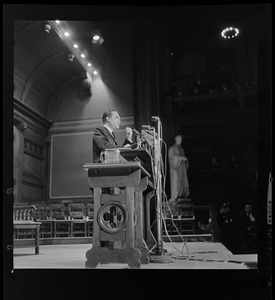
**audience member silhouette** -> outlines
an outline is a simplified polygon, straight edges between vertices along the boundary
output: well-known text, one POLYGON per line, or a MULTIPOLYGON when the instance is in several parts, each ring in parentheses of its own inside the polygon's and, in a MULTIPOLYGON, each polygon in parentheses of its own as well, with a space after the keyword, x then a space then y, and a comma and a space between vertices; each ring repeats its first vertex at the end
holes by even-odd
POLYGON ((239 217, 240 233, 240 244, 239 242, 240 247, 240 251, 243 253, 257 253, 256 240, 257 235, 256 230, 256 219, 254 214, 253 211, 252 205, 250 203, 246 203, 244 207, 243 212, 242 210, 239 217))
POLYGON ((217 221, 219 229, 220 242, 229 250, 234 254, 238 251, 238 239, 239 235, 238 224, 238 219, 235 213, 231 210, 230 205, 230 203, 226 202, 228 203, 223 203, 220 207, 220 209, 217 215, 217 221))

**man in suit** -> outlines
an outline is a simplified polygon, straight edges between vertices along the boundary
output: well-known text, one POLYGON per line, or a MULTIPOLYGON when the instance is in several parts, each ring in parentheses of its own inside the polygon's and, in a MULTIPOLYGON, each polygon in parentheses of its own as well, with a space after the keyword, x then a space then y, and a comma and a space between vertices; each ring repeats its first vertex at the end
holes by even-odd
MULTIPOLYGON (((93 137, 93 163, 101 163, 100 157, 100 153, 106 149, 112 149, 125 147, 129 147, 131 145, 118 145, 115 138, 113 131, 119 129, 120 124, 121 122, 119 114, 116 110, 110 110, 103 113, 102 119, 103 125, 95 129, 93 137)), ((101 247, 106 247, 112 249, 115 247, 115 243, 118 243, 118 241, 101 241, 101 247)), ((116 188, 102 188, 102 194, 113 194, 115 189, 116 188)))
POLYGON ((115 110, 110 110, 105 112, 104 111, 102 118, 103 125, 95 129, 93 137, 93 162, 96 163, 101 162, 100 159, 100 153, 106 149, 117 148, 128 147, 131 145, 118 145, 115 139, 115 137, 113 131, 119 129, 119 127, 121 122, 120 117, 117 111, 115 110))

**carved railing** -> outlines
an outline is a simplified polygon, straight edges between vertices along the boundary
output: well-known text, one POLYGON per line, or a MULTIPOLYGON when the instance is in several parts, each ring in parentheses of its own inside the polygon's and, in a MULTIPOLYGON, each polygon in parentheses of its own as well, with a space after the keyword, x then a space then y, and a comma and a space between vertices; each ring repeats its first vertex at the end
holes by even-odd
POLYGON ((231 92, 229 91, 224 93, 210 94, 203 94, 199 95, 166 97, 165 100, 164 110, 163 112, 165 116, 174 115, 194 116, 195 115, 200 116, 215 113, 232 113, 256 111, 257 107, 258 99, 258 90, 247 90, 249 91, 235 92, 231 92))
POLYGON ((189 172, 189 181, 191 181, 193 186, 196 187, 231 187, 237 184, 237 183, 239 179, 240 173, 231 169, 223 168, 225 169, 215 170, 204 170, 189 172))
POLYGON ((229 168, 222 168, 218 170, 202 170, 192 171, 188 172, 188 178, 190 187, 191 197, 195 202, 204 203, 211 203, 224 201, 237 202, 242 199, 246 199, 252 201, 257 193, 257 182, 252 178, 250 178, 251 172, 248 170, 237 170, 229 168))
POLYGON ((13 220, 16 221, 34 221, 33 215, 37 208, 33 205, 23 205, 21 206, 14 206, 13 209, 13 220))

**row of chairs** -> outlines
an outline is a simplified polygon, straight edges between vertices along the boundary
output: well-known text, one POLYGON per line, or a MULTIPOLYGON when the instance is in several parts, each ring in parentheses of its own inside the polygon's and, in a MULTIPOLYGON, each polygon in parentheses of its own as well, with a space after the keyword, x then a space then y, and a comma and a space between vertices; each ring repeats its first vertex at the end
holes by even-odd
POLYGON ((186 200, 176 203, 171 203, 164 205, 164 212, 166 228, 163 228, 163 233, 165 236, 168 232, 169 235, 186 234, 195 234, 195 223, 194 206, 190 199, 184 199, 186 200), (170 210, 168 207, 169 204, 170 210))
POLYGON ((92 219, 93 217, 93 203, 86 203, 88 204, 80 203, 69 203, 68 205, 62 204, 37 205, 37 208, 34 214, 34 218, 41 220, 60 220, 81 219, 88 219, 86 218, 92 219))
MULTIPOLYGON (((34 221, 41 222, 40 229, 40 238, 70 237, 75 237, 79 236, 86 237, 92 236, 93 232, 93 203, 86 204, 82 203, 69 203, 68 205, 62 204, 37 205, 37 209, 33 213, 32 217, 34 221)), ((23 231, 18 230, 15 238, 25 238, 32 237, 30 232, 23 231)), ((14 216, 15 219, 20 216, 14 216)))

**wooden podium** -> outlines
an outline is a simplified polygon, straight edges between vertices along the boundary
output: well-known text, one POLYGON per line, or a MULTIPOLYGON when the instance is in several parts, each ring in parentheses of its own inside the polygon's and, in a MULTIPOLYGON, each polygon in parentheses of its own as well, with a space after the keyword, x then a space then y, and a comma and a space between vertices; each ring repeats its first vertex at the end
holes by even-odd
POLYGON ((149 230, 149 224, 145 222, 148 216, 144 217, 143 192, 148 188, 150 175, 139 162, 127 162, 123 163, 87 163, 83 165, 83 168, 88 171, 88 178, 89 186, 93 189, 94 201, 93 247, 86 252, 86 268, 95 268, 100 263, 127 263, 130 268, 140 268, 141 263, 149 263, 149 250, 144 237, 149 230))

